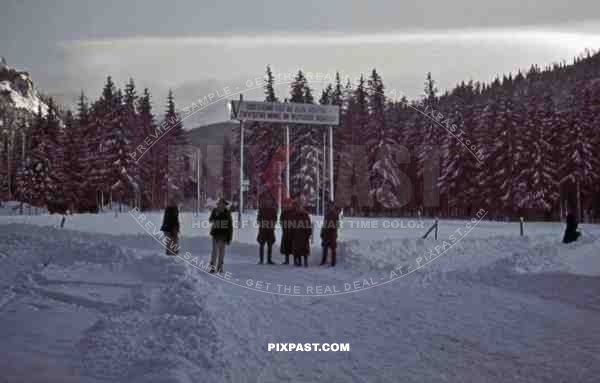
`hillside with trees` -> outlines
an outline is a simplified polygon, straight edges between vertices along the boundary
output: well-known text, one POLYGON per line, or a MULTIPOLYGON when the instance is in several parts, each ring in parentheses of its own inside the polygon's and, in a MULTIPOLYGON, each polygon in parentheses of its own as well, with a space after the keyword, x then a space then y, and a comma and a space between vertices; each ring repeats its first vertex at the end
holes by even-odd
MULTIPOLYGON (((527 71, 495 78, 491 83, 463 82, 440 94, 431 73, 426 76, 423 96, 418 101, 387 96, 383 79, 375 69, 354 84, 337 76, 336 81, 324 88, 318 102, 341 106, 341 125, 334 130, 336 203, 351 214, 381 215, 418 214, 458 217, 469 216, 480 208, 486 208, 493 217, 527 217, 539 219, 558 219, 568 208, 578 210, 582 218, 591 219, 600 216, 600 153, 596 149, 600 143, 600 54, 586 54, 573 60, 573 64, 559 63, 543 68, 534 65, 527 71)), ((291 193, 302 195, 309 206, 314 208, 326 182, 317 182, 318 173, 322 175, 322 130, 308 127, 294 127, 291 131, 291 144, 294 148, 291 160, 291 193)), ((316 102, 308 82, 300 70, 291 86, 288 95, 275 95, 272 76, 268 67, 265 82, 265 101, 316 102)), ((257 153, 272 153, 283 141, 283 129, 271 129, 263 124, 253 124, 245 139, 257 153)), ((253 156, 251 165, 244 170, 256 181, 255 191, 260 190, 260 175, 270 160, 270 155, 253 156)))
POLYGON ((188 136, 177 113, 173 94, 169 92, 163 117, 156 117, 152 107, 151 95, 147 88, 138 96, 133 78, 124 86, 124 90, 117 88, 109 75, 99 97, 91 102, 82 91, 75 112, 68 110, 61 114, 51 97, 43 108, 41 103, 35 115, 12 120, 6 118, 20 108, 4 104, 2 110, 3 132, 19 131, 18 142, 8 140, 9 134, 4 135, 2 155, 2 199, 19 201, 32 206, 48 207, 49 211, 96 212, 108 207, 119 208, 123 205, 145 209, 162 208, 170 198, 177 200, 183 199, 185 184, 190 182, 185 176, 186 158, 176 152, 175 147, 185 147, 188 142, 188 136))
MULTIPOLYGON (((289 94, 277 94, 275 77, 268 66, 265 78, 265 101, 334 104, 341 108, 340 125, 334 129, 334 179, 336 203, 352 215, 417 215, 467 217, 482 207, 490 211, 490 217, 503 218, 525 216, 531 219, 559 219, 567 209, 577 210, 582 219, 598 219, 600 213, 600 54, 586 53, 569 64, 562 62, 543 68, 533 65, 526 71, 500 76, 490 83, 462 82, 441 94, 431 73, 426 74, 422 98, 411 100, 390 93, 376 68, 353 83, 338 74, 332 84, 324 86, 319 97, 301 70, 289 86, 289 94)), ((154 110, 149 89, 138 94, 133 78, 120 90, 109 76, 98 98, 90 101, 82 92, 75 111, 60 112, 51 98, 35 99, 37 112, 16 115, 16 106, 6 101, 0 104, 3 122, 0 172, 2 197, 56 210, 97 211, 116 203, 148 209, 162 208, 170 197, 180 201, 194 198, 199 186, 190 174, 190 155, 170 148, 184 148, 192 142, 191 138, 203 134, 201 129, 192 134, 184 130, 172 93, 168 94, 163 114, 154 110)), ((308 126, 293 126, 290 139, 293 150, 290 163, 291 193, 302 197, 314 211, 329 187, 322 129, 308 126)), ((285 143, 283 128, 270 124, 248 123, 245 135, 245 174, 251 181, 246 197, 248 207, 266 187, 262 176, 276 151, 285 143)), ((239 126, 232 128, 231 134, 224 134, 217 165, 202 164, 202 193, 221 193, 236 202, 239 185, 239 126)), ((5 89, 9 81, 18 81, 23 92, 29 92, 30 78, 3 65, 5 89)), ((13 97, 14 85, 4 92, 4 97, 13 97)))

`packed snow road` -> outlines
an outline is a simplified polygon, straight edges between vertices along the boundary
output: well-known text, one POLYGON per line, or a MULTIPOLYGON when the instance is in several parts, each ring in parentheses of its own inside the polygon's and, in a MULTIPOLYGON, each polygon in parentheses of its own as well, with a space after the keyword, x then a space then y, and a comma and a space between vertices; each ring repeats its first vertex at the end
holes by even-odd
MULTIPOLYGON (((207 273, 175 257, 167 257, 150 234, 101 234, 12 222, 0 226, 0 381, 5 382, 267 382, 284 381, 377 382, 392 381, 415 382, 597 382, 600 375, 600 290, 599 244, 590 235, 571 245, 561 245, 553 227, 523 238, 497 230, 495 234, 467 237, 425 267, 388 283, 344 294, 323 296, 289 296, 245 289, 207 273), (350 352, 268 352, 268 343, 349 343, 350 352)), ((318 257, 312 255, 309 269, 278 265, 256 265, 256 246, 239 241, 229 248, 224 267, 240 285, 248 281, 295 286, 338 286, 364 280, 375 282, 399 264, 424 253, 434 242, 407 238, 362 240, 347 238, 336 268, 317 267, 318 257)), ((210 243, 206 237, 183 237, 181 253, 188 251, 207 261, 210 243)))

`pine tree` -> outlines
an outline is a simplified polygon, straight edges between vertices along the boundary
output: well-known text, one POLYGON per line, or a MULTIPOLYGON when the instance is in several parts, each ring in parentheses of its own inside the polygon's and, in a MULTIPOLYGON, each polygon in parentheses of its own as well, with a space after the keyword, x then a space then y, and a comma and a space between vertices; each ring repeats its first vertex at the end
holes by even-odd
MULTIPOLYGON (((319 159, 322 154, 320 149, 321 141, 319 137, 322 133, 321 129, 303 125, 295 125, 290 132, 290 144, 294 149, 289 166, 291 166, 291 188, 294 193, 299 193, 308 207, 316 206, 318 196, 317 185, 317 175, 319 164, 319 159)), ((306 78, 300 69, 291 85, 290 97, 290 101, 296 103, 313 103, 314 101, 310 87, 306 78)))
MULTIPOLYGON (((283 130, 280 124, 262 123, 254 123, 245 127, 245 146, 247 147, 246 156, 249 161, 245 162, 251 176, 251 180, 249 194, 258 195, 265 189, 265 181, 263 176, 272 158, 278 147, 284 144, 284 135, 283 130)), ((264 81, 264 86, 265 102, 279 102, 274 89, 275 81, 270 66, 267 66, 264 81)), ((231 167, 231 163, 228 158, 226 165, 231 167)))
POLYGON ((131 77, 125 87, 123 102, 123 116, 125 127, 125 136, 129 142, 129 149, 131 153, 135 153, 136 160, 129 162, 128 173, 131 179, 130 182, 134 194, 130 194, 128 199, 131 205, 141 208, 141 197, 143 190, 143 184, 141 167, 137 160, 142 153, 137 151, 137 146, 141 145, 144 141, 145 137, 144 131, 140 123, 138 107, 139 99, 137 95, 134 79, 131 77))
MULTIPOLYGON (((480 132, 481 139, 479 143, 481 153, 484 157, 482 166, 478 170, 475 175, 475 183, 478 185, 480 194, 479 203, 485 206, 496 207, 497 192, 494 188, 495 180, 497 176, 494 170, 498 165, 503 167, 507 164, 496 164, 493 158, 485 158, 493 151, 498 139, 495 129, 497 121, 499 117, 500 107, 497 95, 494 94, 489 96, 480 114, 477 119, 477 131, 480 132)), ((498 214, 497 210, 492 214, 498 214)), ((471 158, 472 161, 476 159, 471 158)))
POLYGON ((77 210, 84 212, 88 211, 93 212, 97 211, 97 202, 96 189, 93 178, 91 176, 93 170, 94 162, 96 135, 95 125, 92 122, 91 110, 86 97, 82 90, 78 99, 77 110, 77 117, 75 122, 77 134, 77 143, 80 169, 81 189, 79 197, 77 210))
POLYGON ((167 148, 167 152, 166 162, 160 164, 167 165, 163 172, 163 180, 161 186, 163 194, 165 194, 167 199, 173 198, 176 201, 183 201, 184 197, 184 192, 187 180, 185 170, 185 166, 188 156, 187 152, 189 145, 188 137, 183 128, 183 125, 179 116, 176 111, 174 96, 170 90, 167 99, 167 106, 164 118, 168 128, 168 131, 163 138, 167 148))
POLYGON ((368 134, 365 141, 369 158, 371 194, 379 206, 387 209, 400 207, 400 202, 398 198, 401 183, 398 171, 399 167, 397 161, 399 147, 398 146, 396 130, 389 126, 386 117, 386 104, 382 79, 374 68, 368 82, 368 97, 369 125, 368 134))
POLYGON ((296 103, 304 103, 305 101, 304 94, 305 96, 305 89, 307 85, 307 81, 302 70, 299 70, 294 80, 291 84, 290 97, 289 102, 296 103))
POLYGON ((334 86, 330 96, 332 105, 342 106, 344 97, 343 86, 341 82, 341 78, 339 72, 336 72, 335 82, 335 86, 334 86))
POLYGON ((9 103, 7 103, 0 99, 0 198, 7 200, 13 200, 17 193, 16 181, 17 181, 19 170, 22 165, 23 130, 30 119, 28 113, 21 109, 16 109, 9 103))
POLYGON ((319 100, 319 104, 324 105, 329 105, 332 103, 333 99, 333 88, 331 84, 328 84, 322 91, 322 92, 321 96, 319 100))
POLYGON ((438 183, 440 190, 445 196, 446 203, 451 215, 458 214, 457 210, 465 206, 462 197, 462 189, 464 186, 465 173, 466 169, 464 163, 469 160, 467 151, 462 142, 463 137, 461 133, 465 126, 460 112, 461 108, 459 103, 457 103, 453 112, 449 119, 451 128, 447 133, 447 137, 444 145, 442 149, 443 155, 440 178, 438 183))
POLYGON ((138 185, 135 179, 131 174, 136 164, 129 154, 131 153, 131 146, 130 135, 128 131, 126 107, 123 102, 123 96, 121 91, 117 90, 114 96, 115 101, 111 115, 114 116, 111 120, 111 130, 106 133, 104 141, 106 163, 108 167, 106 181, 111 202, 117 202, 120 210, 123 203, 129 202, 128 197, 134 194, 138 189, 138 185))
POLYGON ((265 83, 264 87, 265 93, 265 101, 268 102, 276 102, 278 101, 276 96, 274 87, 275 81, 273 74, 269 65, 267 65, 266 70, 265 83))
POLYGON ((338 162, 336 168, 337 184, 342 184, 342 187, 336 187, 336 203, 350 208, 351 214, 370 207, 371 199, 367 200, 368 196, 362 194, 370 192, 368 161, 366 157, 366 147, 363 142, 368 132, 369 116, 367 94, 364 77, 361 76, 356 88, 353 89, 349 80, 347 82, 343 92, 342 113, 342 126, 336 131, 335 146, 338 156, 338 162), (347 182, 352 182, 353 190, 349 189, 347 182), (362 195, 354 195, 354 189, 362 195), (362 190, 364 184, 367 190, 362 190))
MULTIPOLYGON (((478 161, 474 154, 481 141, 477 127, 481 123, 478 123, 479 109, 474 100, 476 90, 471 83, 463 84, 453 91, 451 97, 452 101, 451 114, 448 122, 443 125, 451 128, 446 131, 447 136, 445 145, 441 145, 442 158, 441 173, 438 183, 440 190, 445 196, 446 204, 448 209, 460 209, 462 214, 470 215, 484 197, 477 190, 477 183, 483 179, 477 178, 481 171, 478 161)), ((444 128, 437 126, 440 130, 444 128)), ((430 124, 431 120, 425 123, 430 124)), ((455 214, 457 210, 452 210, 455 214)))
POLYGON ((523 132, 523 140, 526 146, 521 159, 522 172, 517 183, 527 190, 523 194, 524 198, 518 201, 520 207, 550 211, 558 200, 559 196, 556 172, 557 167, 556 160, 558 158, 555 145, 557 137, 558 120, 555 113, 553 100, 550 94, 546 93, 543 99, 534 93, 527 101, 527 115, 523 132))
MULTIPOLYGON (((154 208, 160 206, 159 185, 161 178, 159 163, 160 159, 158 149, 155 145, 145 151, 143 157, 138 162, 140 167, 143 184, 143 208, 154 208)), ((139 100, 139 122, 141 129, 146 137, 151 134, 155 134, 156 128, 155 118, 152 112, 151 97, 148 89, 146 88, 139 100)))
POLYGON ((51 140, 47 135, 47 129, 46 120, 42 112, 41 107, 39 107, 32 129, 32 146, 30 152, 26 161, 22 185, 20 185, 21 192, 27 202, 32 206, 43 207, 47 205, 53 187, 50 177, 50 168, 51 140))
POLYGON ((592 125, 594 119, 591 102, 591 93, 587 87, 577 89, 567 104, 567 108, 561 115, 561 130, 563 134, 563 156, 564 162, 560 171, 562 175, 561 183, 565 183, 569 196, 568 207, 572 209, 577 208, 579 217, 583 208, 582 200, 588 197, 592 184, 598 180, 598 171, 594 163, 595 158, 592 141, 589 135, 593 133, 594 129, 592 125))
POLYGON ((424 88, 425 96, 422 103, 421 112, 426 116, 422 121, 421 144, 423 149, 417 152, 418 175, 421 176, 427 171, 426 166, 431 166, 430 161, 430 157, 433 150, 437 150, 441 144, 441 137, 442 135, 441 128, 435 124, 432 117, 435 116, 436 109, 438 106, 437 88, 430 72, 428 71, 424 88))
POLYGON ((102 96, 93 105, 91 109, 89 125, 90 139, 88 146, 90 173, 89 171, 90 189, 94 190, 96 197, 96 206, 101 210, 110 203, 111 189, 112 184, 110 182, 112 177, 111 166, 111 148, 115 142, 112 133, 113 129, 118 128, 120 107, 120 99, 117 98, 117 90, 110 76, 108 76, 102 92, 102 96))
POLYGON ((63 159, 64 173, 65 178, 63 184, 64 201, 69 204, 69 208, 72 212, 79 210, 78 204, 82 201, 83 193, 82 186, 85 180, 84 172, 85 170, 81 156, 81 141, 83 137, 81 133, 81 127, 77 122, 71 111, 67 111, 65 116, 63 134, 64 155, 63 159))

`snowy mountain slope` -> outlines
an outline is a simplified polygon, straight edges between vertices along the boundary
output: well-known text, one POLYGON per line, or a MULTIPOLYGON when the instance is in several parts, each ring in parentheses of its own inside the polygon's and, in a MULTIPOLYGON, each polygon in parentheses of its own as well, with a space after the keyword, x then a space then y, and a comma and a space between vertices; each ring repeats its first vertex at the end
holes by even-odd
POLYGON ((0 67, 0 100, 1 100, 19 109, 23 109, 33 114, 37 113, 40 106, 44 116, 48 111, 48 107, 40 98, 34 86, 34 84, 28 72, 23 71, 19 71, 7 65, 3 58, 0 67))

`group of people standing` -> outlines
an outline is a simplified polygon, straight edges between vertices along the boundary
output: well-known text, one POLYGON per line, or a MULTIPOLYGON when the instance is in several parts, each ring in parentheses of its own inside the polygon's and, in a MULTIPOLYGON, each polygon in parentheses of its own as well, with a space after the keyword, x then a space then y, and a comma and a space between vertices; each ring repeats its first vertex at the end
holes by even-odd
MULTIPOLYGON (((313 225, 309 214, 302 204, 302 198, 287 198, 279 218, 279 223, 282 229, 282 236, 280 244, 280 253, 285 257, 282 264, 290 264, 290 257, 293 257, 294 265, 308 267, 308 258, 311 252, 311 242, 313 235, 313 225)), ((231 243, 233 232, 233 222, 231 212, 227 207, 228 203, 221 197, 210 214, 209 221, 211 227, 210 232, 213 242, 210 266, 210 272, 222 272, 226 246, 231 243)), ((258 229, 257 241, 259 245, 259 264, 265 264, 265 246, 267 251, 266 264, 275 264, 272 259, 273 247, 276 242, 276 236, 275 231, 278 223, 277 210, 270 195, 266 193, 261 196, 257 217, 258 229)), ((337 233, 339 226, 339 212, 331 201, 326 212, 320 234, 322 251, 321 265, 325 265, 330 251, 332 267, 336 265, 337 233)), ((170 204, 165 211, 161 229, 169 239, 170 244, 167 248, 167 255, 177 255, 179 226, 178 209, 175 204, 170 204)))
MULTIPOLYGON (((285 201, 279 220, 282 230, 282 236, 280 244, 280 252, 285 258, 282 264, 290 264, 290 258, 293 257, 294 265, 308 267, 308 260, 311 250, 311 241, 313 234, 313 226, 310 215, 303 205, 301 198, 291 199, 285 201)), ((259 264, 264 264, 264 250, 267 246, 267 264, 274 264, 272 257, 273 246, 276 241, 275 231, 277 223, 277 210, 274 206, 270 195, 266 194, 261 197, 257 218, 258 228, 257 241, 259 245, 259 264)), ((339 215, 334 205, 330 203, 321 231, 321 243, 323 251, 321 265, 326 264, 329 249, 331 249, 331 267, 336 265, 337 232, 339 225, 339 215)))

